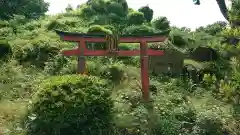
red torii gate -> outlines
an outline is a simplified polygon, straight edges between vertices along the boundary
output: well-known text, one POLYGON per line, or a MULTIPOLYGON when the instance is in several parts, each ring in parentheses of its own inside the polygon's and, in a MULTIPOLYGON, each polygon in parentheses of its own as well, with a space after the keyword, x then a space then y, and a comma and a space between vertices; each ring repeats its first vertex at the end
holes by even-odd
MULTIPOLYGON (((114 51, 114 55, 119 56, 139 56, 140 54, 141 62, 141 72, 142 94, 143 98, 145 101, 149 101, 149 84, 148 63, 148 55, 153 56, 160 56, 164 54, 164 52, 160 50, 158 50, 148 49, 147 43, 150 42, 163 42, 166 38, 163 34, 155 33, 157 34, 139 35, 121 35, 119 39, 121 43, 140 43, 140 50, 119 50, 115 52, 114 51)), ((86 45, 86 41, 88 43, 95 43, 106 42, 106 35, 96 34, 89 34, 77 33, 65 32, 56 30, 56 33, 59 35, 62 40, 67 41, 78 42, 78 48, 76 49, 63 51, 63 55, 68 56, 79 56, 78 59, 78 73, 83 74, 85 73, 86 69, 85 60, 84 56, 112 56, 111 50, 91 50, 87 49, 86 45)))

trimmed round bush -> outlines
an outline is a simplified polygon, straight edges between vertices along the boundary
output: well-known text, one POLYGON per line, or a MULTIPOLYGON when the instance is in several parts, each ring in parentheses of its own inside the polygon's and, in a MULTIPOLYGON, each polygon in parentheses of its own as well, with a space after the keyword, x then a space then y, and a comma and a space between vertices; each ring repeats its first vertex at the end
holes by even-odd
POLYGON ((39 86, 38 91, 34 97, 29 109, 26 121, 25 121, 27 128, 27 134, 30 135, 91 135, 107 134, 111 128, 113 102, 110 97, 110 92, 107 88, 107 83, 103 80, 96 77, 89 76, 69 75, 63 76, 56 76, 46 80, 41 84, 39 86))
POLYGON ((110 1, 106 2, 106 9, 108 13, 113 13, 117 15, 119 17, 125 17, 127 13, 127 9, 124 9, 123 5, 122 4, 122 3, 117 2, 113 1, 110 1))
POLYGON ((113 65, 109 67, 108 70, 109 79, 115 82, 118 82, 122 80, 123 76, 123 69, 121 69, 121 67, 114 65, 113 65))
POLYGON ((188 39, 186 38, 186 34, 178 30, 171 30, 170 34, 169 35, 169 39, 174 46, 179 47, 183 47, 189 45, 188 39))
POLYGON ((145 18, 147 21, 147 22, 151 22, 151 21, 153 17, 153 13, 154 13, 152 9, 147 5, 145 6, 144 6, 138 9, 138 11, 143 13, 145 18))
POLYGON ((99 25, 92 25, 88 30, 87 32, 89 33, 100 34, 112 34, 112 31, 103 27, 99 25))
POLYGON ((97 14, 102 14, 106 13, 105 4, 106 6, 105 1, 101 0, 90 0, 88 6, 92 8, 96 13, 97 14))
POLYGON ((170 23, 166 17, 159 17, 157 18, 152 21, 152 25, 155 29, 163 31, 171 29, 170 28, 170 23))
POLYGON ((125 34, 153 34, 154 33, 154 29, 151 27, 144 25, 133 26, 135 25, 131 26, 130 26, 124 29, 123 32, 125 34))
POLYGON ((144 21, 145 20, 144 15, 142 12, 138 12, 134 11, 136 12, 131 12, 127 15, 128 21, 130 25, 141 25, 144 21))

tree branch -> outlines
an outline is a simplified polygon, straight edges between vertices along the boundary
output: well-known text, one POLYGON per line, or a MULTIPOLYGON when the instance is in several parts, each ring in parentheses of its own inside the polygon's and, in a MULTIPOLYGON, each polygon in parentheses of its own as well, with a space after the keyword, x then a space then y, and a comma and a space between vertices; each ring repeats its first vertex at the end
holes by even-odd
POLYGON ((228 11, 225 0, 216 0, 217 3, 221 12, 225 19, 229 21, 228 11))

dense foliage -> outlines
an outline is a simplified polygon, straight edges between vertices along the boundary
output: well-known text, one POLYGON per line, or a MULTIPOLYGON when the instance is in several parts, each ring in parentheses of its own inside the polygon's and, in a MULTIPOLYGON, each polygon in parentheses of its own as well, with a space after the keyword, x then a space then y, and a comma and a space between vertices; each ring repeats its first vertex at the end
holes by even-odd
POLYGON ((82 134, 86 135, 90 134, 95 135, 108 133, 110 130, 112 125, 111 124, 113 103, 110 97, 110 93, 107 87, 106 82, 95 77, 80 76, 76 75, 71 76, 67 75, 67 76, 52 77, 45 82, 40 86, 37 94, 31 106, 31 109, 29 110, 30 118, 27 122, 28 128, 28 134, 35 135, 40 135, 44 134, 53 135, 64 135, 68 134, 75 135, 82 134))
POLYGON ((153 13, 154 13, 152 9, 148 6, 144 6, 139 9, 138 10, 138 11, 143 13, 144 14, 144 18, 145 18, 147 22, 151 22, 151 21, 153 18, 153 13))
MULTIPOLYGON (((40 0, 22 0, 24 8, 18 7, 14 10, 9 10, 16 5, 16 1, 6 1, 3 6, 0 4, 0 102, 0 134, 13 135, 30 135, 37 134, 46 135, 79 134, 96 135, 100 134, 121 135, 219 135, 226 133, 233 135, 239 135, 240 119, 240 59, 239 55, 240 49, 240 29, 236 22, 240 19, 239 8, 239 1, 234 0, 228 14, 230 16, 229 23, 219 22, 200 27, 193 31, 186 27, 179 28, 170 25, 170 21, 165 17, 160 15, 153 18, 153 10, 148 6, 144 6, 137 10, 129 8, 126 0, 90 0, 74 9, 70 5, 66 5, 66 12, 51 16, 43 15, 47 10, 47 4, 40 0), (65 49, 70 49, 76 47, 78 43, 62 42, 55 32, 56 29, 65 31, 104 34, 146 34, 161 33, 169 38, 163 43, 150 43, 150 48, 159 49, 171 54, 179 53, 184 56, 183 65, 180 70, 182 75, 150 73, 151 93, 152 102, 147 104, 142 102, 140 67, 139 57, 87 57, 87 68, 88 76, 72 75, 77 72, 77 59, 73 57, 63 57, 61 51, 65 49)), ((119 48, 123 50, 133 50, 138 48, 138 44, 120 43, 119 48)), ((106 43, 87 43, 89 49, 106 49, 106 43)), ((166 58, 167 64, 170 59, 166 58)))
POLYGON ((28 18, 37 18, 43 15, 48 9, 49 4, 45 2, 43 1, 45 0, 22 0, 18 1, 14 0, 2 0, 0 3, 0 19, 7 19, 11 18, 15 15, 23 15, 28 18))

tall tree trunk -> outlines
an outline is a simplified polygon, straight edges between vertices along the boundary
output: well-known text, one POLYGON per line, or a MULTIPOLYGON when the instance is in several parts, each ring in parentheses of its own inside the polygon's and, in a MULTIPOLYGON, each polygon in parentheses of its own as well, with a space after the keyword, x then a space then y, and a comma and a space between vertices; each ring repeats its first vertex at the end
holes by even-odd
POLYGON ((225 0, 216 0, 217 3, 221 12, 225 19, 229 21, 228 11, 225 0))
POLYGON ((230 20, 228 13, 228 11, 225 0, 216 0, 217 3, 221 12, 224 17, 230 24, 232 28, 236 27, 240 27, 240 20, 230 20))

